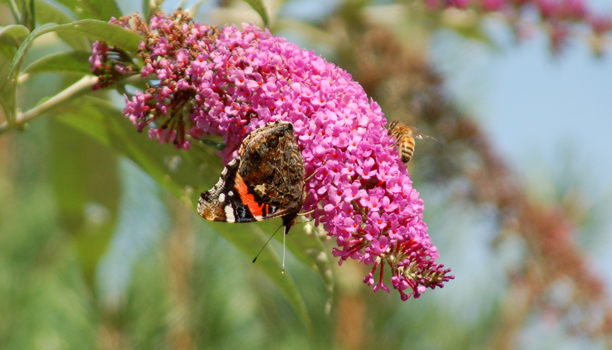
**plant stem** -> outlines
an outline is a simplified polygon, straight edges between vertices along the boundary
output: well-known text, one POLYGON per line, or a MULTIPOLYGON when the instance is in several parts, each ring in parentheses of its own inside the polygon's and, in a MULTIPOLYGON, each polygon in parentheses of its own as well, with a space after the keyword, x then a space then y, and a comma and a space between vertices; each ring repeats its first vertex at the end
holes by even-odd
POLYGON ((14 17, 16 23, 21 24, 21 16, 19 12, 18 8, 14 0, 10 0, 9 2, 10 8, 14 17))
POLYGON ((86 76, 64 90, 37 106, 23 113, 18 114, 14 123, 10 126, 7 121, 0 125, 0 135, 11 129, 23 127, 23 125, 36 118, 53 108, 67 101, 84 93, 91 91, 91 87, 98 82, 98 78, 93 76, 86 76))

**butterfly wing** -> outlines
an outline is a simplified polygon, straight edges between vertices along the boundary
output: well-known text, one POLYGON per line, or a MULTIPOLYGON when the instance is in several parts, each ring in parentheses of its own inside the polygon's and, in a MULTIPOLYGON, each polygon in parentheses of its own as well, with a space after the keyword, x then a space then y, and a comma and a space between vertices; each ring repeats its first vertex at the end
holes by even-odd
POLYGON ((230 222, 250 222, 282 217, 286 234, 295 223, 299 212, 306 198, 304 182, 304 161, 294 136, 293 125, 287 122, 275 122, 256 130, 245 137, 239 152, 239 157, 232 160, 222 172, 218 183, 209 191, 202 193, 198 205, 198 213, 207 220, 230 222))
POLYGON ((234 223, 259 221, 275 217, 282 216, 282 213, 277 215, 279 208, 275 206, 263 202, 261 198, 248 187, 242 177, 238 172, 240 160, 236 158, 225 167, 217 184, 210 190, 201 194, 198 205, 198 212, 203 218, 213 221, 221 221, 234 223))

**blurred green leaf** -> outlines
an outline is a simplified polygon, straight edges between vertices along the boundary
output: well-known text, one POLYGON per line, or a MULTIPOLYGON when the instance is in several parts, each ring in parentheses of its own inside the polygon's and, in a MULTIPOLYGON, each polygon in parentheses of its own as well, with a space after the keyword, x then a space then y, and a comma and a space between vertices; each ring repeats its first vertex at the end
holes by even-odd
POLYGON ((93 290, 95 273, 99 261, 107 249, 114 232, 118 216, 120 193, 120 187, 116 153, 109 148, 102 145, 86 135, 63 123, 52 120, 49 130, 50 134, 50 160, 52 172, 52 184, 54 189, 57 207, 62 225, 75 239, 78 260, 83 271, 85 279, 93 290))
POLYGON ((111 17, 119 18, 122 14, 120 9, 115 0, 57 0, 57 2, 65 6, 81 19, 97 19, 107 21, 111 19, 111 17))
POLYGON ((311 23, 295 19, 286 19, 280 18, 274 21, 274 32, 277 32, 285 30, 291 31, 297 33, 302 36, 313 46, 322 45, 326 45, 333 48, 337 47, 337 38, 331 33, 311 23))
POLYGON ((473 40, 485 45, 491 49, 495 49, 498 47, 494 42, 489 35, 486 30, 483 29, 481 22, 479 22, 472 26, 466 26, 468 27, 460 26, 452 27, 453 30, 463 37, 467 39, 473 40))
POLYGON ((269 22, 269 17, 266 9, 264 4, 262 0, 242 0, 247 3, 259 14, 263 21, 265 26, 268 26, 269 22))
POLYGON ((0 0, 0 4, 3 4, 11 10, 12 18, 15 23, 19 23, 20 19, 19 8, 18 10, 17 5, 14 0, 0 0))
POLYGON ((326 289, 327 299, 326 311, 330 311, 333 296, 335 283, 331 264, 332 261, 326 247, 319 236, 315 234, 307 234, 302 225, 296 225, 287 236, 287 245, 290 250, 307 265, 317 271, 322 278, 326 289))
MULTIPOLYGON (((196 3, 186 10, 189 14, 190 16, 195 17, 200 7, 209 0, 201 0, 197 2, 196 3)), ((183 3, 187 1, 182 2, 183 3)))
MULTIPOLYGON (((257 260, 256 264, 283 292, 296 313, 309 330, 313 327, 304 301, 291 276, 290 271, 286 271, 283 275, 281 272, 281 260, 274 250, 270 250, 264 254, 262 253, 257 260)), ((216 232, 249 257, 254 257, 260 248, 264 245, 268 238, 255 224, 232 224, 217 222, 209 222, 208 224, 214 228, 216 232)))
MULTIPOLYGON (((42 25, 47 23, 64 24, 73 22, 77 19, 70 16, 60 8, 49 3, 43 0, 37 0, 35 5, 37 22, 42 25)), ((75 50, 87 51, 91 49, 91 45, 85 37, 79 36, 75 36, 70 33, 57 32, 57 36, 69 45, 75 50)))
POLYGON ((150 0, 143 0, 142 3, 142 8, 143 18, 148 22, 151 16, 151 5, 150 0))
POLYGON ((452 10, 443 12, 443 15, 439 18, 435 18, 434 21, 440 26, 444 28, 449 28, 464 38, 482 43, 490 48, 498 48, 483 26, 482 17, 468 11, 462 11, 454 9, 452 10))
POLYGON ((70 51, 68 52, 63 52, 45 56, 26 67, 22 72, 30 75, 35 74, 53 72, 75 73, 84 74, 90 74, 89 65, 88 61, 91 53, 86 51, 70 51))
MULTIPOLYGON (((334 280, 330 257, 324 244, 320 238, 315 234, 307 234, 303 225, 298 222, 287 235, 286 240, 287 247, 298 259, 318 273, 321 277, 325 286, 327 295, 327 303, 330 304, 333 296, 334 288, 334 280)), ((271 233, 278 229, 279 222, 275 221, 263 221, 257 226, 260 230, 271 233)), ((274 236, 279 243, 283 241, 283 234, 278 234, 274 236)), ((259 263, 259 259, 273 249, 265 249, 256 262, 259 263)))
POLYGON ((25 27, 21 25, 11 25, 0 28, 0 53, 10 60, 12 59, 15 53, 25 38, 29 35, 30 31, 25 27))
POLYGON ((0 29, 0 103, 9 122, 14 119, 16 96, 16 80, 9 79, 10 73, 10 65, 20 46, 30 32, 26 27, 19 25, 10 25, 0 29))
MULTIPOLYGON (((161 145, 148 138, 147 133, 139 133, 129 120, 113 105, 106 101, 89 97, 83 97, 66 106, 56 108, 57 119, 80 130, 101 142, 114 148, 133 160, 163 187, 194 209, 200 193, 212 187, 216 181, 222 169, 221 161, 216 155, 216 150, 197 142, 193 144, 192 149, 188 151, 177 149, 170 145, 161 145)), ((305 324, 310 328, 310 319, 303 300, 288 272, 284 275, 280 273, 281 262, 277 254, 262 254, 256 265, 282 290, 296 312, 305 324)), ((250 257, 254 256, 267 239, 266 235, 254 224, 211 223, 210 224, 222 236, 250 257)), ((329 263, 320 258, 324 250, 321 242, 308 237, 290 238, 288 246, 296 256, 321 273, 327 285, 329 278, 329 263)))
POLYGON ((21 19, 20 23, 26 27, 30 30, 34 29, 36 21, 35 14, 35 5, 34 0, 22 0, 21 19))

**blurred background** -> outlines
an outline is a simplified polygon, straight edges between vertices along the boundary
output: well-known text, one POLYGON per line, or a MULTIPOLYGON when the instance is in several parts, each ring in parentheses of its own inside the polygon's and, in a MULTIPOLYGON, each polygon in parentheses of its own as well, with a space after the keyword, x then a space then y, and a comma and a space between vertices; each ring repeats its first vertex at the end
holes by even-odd
MULTIPOLYGON (((332 256, 333 282, 322 280, 321 275, 289 253, 287 265, 312 324, 308 326, 284 293, 236 245, 218 234, 219 226, 210 225, 128 157, 87 136, 53 116, 38 118, 23 132, 13 131, 0 135, 0 349, 261 349, 360 349, 383 348, 418 349, 606 349, 612 347, 612 234, 612 162, 609 155, 612 143, 612 59, 595 46, 584 21, 577 17, 562 48, 551 45, 547 19, 528 6, 512 22, 503 14, 478 7, 462 10, 424 5, 424 1, 298 1, 265 1, 270 17, 269 29, 345 68, 381 106, 388 120, 400 119, 441 141, 419 140, 408 170, 425 203, 425 222, 442 261, 456 277, 442 289, 427 292, 419 299, 402 302, 396 294, 374 293, 362 281, 368 268, 349 260, 340 268, 332 256)), ((198 3, 195 20, 216 25, 247 22, 263 25, 261 18, 247 3, 221 0, 198 3)), ((24 109, 65 86, 73 78, 57 74, 42 74, 27 80, 18 97, 24 109)), ((46 36, 34 44, 27 59, 65 48, 57 37, 46 36)), ((612 4, 604 0, 592 0, 586 4, 595 13, 612 14, 612 4)), ((142 3, 118 2, 124 14, 142 11, 142 3)), ((196 4, 167 1, 161 7, 167 12, 196 4)), ((9 6, 0 5, 2 25, 11 24, 9 6)), ((121 109, 124 103, 117 93, 106 96, 121 109)), ((70 6, 62 2, 61 10, 69 14, 70 6)), ((274 225, 261 226, 267 236, 274 225)), ((281 245, 273 241, 273 248, 280 254, 281 245)), ((326 241, 328 255, 335 243, 326 241)))

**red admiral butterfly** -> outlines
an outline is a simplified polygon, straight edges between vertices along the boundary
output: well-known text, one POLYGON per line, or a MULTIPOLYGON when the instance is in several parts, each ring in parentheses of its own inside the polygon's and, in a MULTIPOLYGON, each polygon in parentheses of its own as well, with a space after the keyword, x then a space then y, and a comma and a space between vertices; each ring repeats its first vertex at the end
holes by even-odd
POLYGON ((222 172, 218 183, 210 190, 201 194, 198 205, 198 213, 207 220, 235 223, 250 222, 282 217, 285 235, 297 221, 298 214, 307 196, 304 181, 305 170, 304 161, 295 139, 293 125, 289 122, 277 121, 260 128, 247 135, 242 143, 238 157, 229 162, 222 172))

